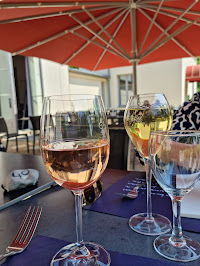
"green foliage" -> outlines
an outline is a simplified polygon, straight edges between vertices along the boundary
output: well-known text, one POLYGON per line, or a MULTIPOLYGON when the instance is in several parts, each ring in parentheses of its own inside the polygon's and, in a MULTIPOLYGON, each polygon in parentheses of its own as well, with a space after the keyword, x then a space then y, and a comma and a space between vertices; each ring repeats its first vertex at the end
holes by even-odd
POLYGON ((74 69, 79 69, 79 67, 69 66, 69 68, 74 69))

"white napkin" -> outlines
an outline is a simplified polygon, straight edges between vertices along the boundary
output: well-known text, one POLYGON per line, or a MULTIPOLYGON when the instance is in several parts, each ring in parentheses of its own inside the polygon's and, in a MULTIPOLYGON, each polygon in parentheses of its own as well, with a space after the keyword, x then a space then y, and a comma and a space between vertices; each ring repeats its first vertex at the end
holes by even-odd
POLYGON ((186 194, 182 200, 181 207, 181 215, 182 217, 195 218, 200 219, 200 181, 197 181, 195 185, 191 191, 187 194, 186 194))
POLYGON ((39 171, 34 169, 19 169, 11 172, 6 179, 4 183, 5 184, 2 184, 3 189, 4 189, 8 192, 14 190, 16 190, 27 187, 27 186, 34 185, 37 183, 39 176, 39 171))

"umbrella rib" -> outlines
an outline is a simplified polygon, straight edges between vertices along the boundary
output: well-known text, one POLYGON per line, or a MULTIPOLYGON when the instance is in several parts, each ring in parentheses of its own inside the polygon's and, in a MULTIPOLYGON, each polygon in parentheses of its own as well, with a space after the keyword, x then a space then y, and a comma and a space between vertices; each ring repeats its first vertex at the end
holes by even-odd
MULTIPOLYGON (((156 49, 157 45, 154 46, 154 43, 155 45, 157 41, 165 34, 167 34, 165 33, 169 31, 168 30, 172 28, 179 20, 179 19, 185 15, 185 13, 195 5, 196 1, 197 0, 193 0, 195 1, 193 3, 189 5, 190 6, 181 13, 183 14, 180 14, 166 29, 155 39, 157 40, 153 40, 155 41, 151 43, 151 44, 146 51, 145 50, 141 56, 142 57, 146 55, 146 52, 147 54, 149 50, 150 51, 152 47, 155 47, 156 49)), ((158 45, 160 43, 159 41, 158 45)))
MULTIPOLYGON (((139 2, 141 2, 145 4, 147 3, 151 3, 160 2, 160 0, 139 0, 139 2)), ((171 2, 176 1, 178 0, 163 0, 166 2, 171 2)))
MULTIPOLYGON (((58 16, 68 15, 72 13, 72 14, 77 13, 83 12, 82 7, 81 9, 77 9, 72 11, 61 11, 50 13, 43 14, 37 15, 27 16, 18 18, 14 18, 5 20, 1 20, 0 23, 1 24, 12 23, 16 22, 20 22, 29 20, 33 20, 42 18, 46 18, 58 16)), ((87 9, 91 11, 95 10, 104 9, 109 7, 103 6, 99 6, 101 7, 93 7, 87 9)))
MULTIPOLYGON (((72 55, 61 64, 66 64, 72 59, 79 53, 88 45, 90 44, 90 40, 88 41, 83 45, 76 51, 72 54, 74 55, 72 55)), ((106 28, 108 27, 122 15, 125 11, 124 10, 121 12, 108 23, 105 27, 106 28)), ((95 39, 95 36, 94 36, 90 39, 93 40, 95 39)), ((101 30, 97 33, 99 34, 103 31, 101 30)))
MULTIPOLYGON (((72 15, 69 16, 72 18, 83 27, 99 39, 106 44, 109 44, 109 43, 100 36, 95 32, 87 26, 81 21, 79 19, 72 15)), ((125 55, 115 47, 114 46, 110 44, 109 47, 110 46, 113 50, 117 52, 117 54, 118 54, 125 57, 127 60, 127 56, 125 55)))
POLYGON ((99 43, 97 43, 97 42, 90 39, 76 32, 73 32, 73 33, 81 38, 82 38, 90 42, 91 43, 95 44, 95 45, 100 47, 106 50, 111 53, 116 54, 114 55, 120 56, 126 59, 127 60, 129 60, 129 58, 125 57, 125 56, 114 51, 109 49, 110 48, 107 48, 99 43))
MULTIPOLYGON (((122 19, 119 24, 113 35, 115 37, 121 27, 126 19, 129 13, 129 10, 122 19)), ((101 61, 104 56, 106 52, 106 50, 104 50, 98 60, 94 68, 92 69, 95 70, 96 70, 97 67, 101 61)), ((112 40, 108 41, 111 42, 112 42, 112 40)))
MULTIPOLYGON (((96 23, 98 27, 99 25, 100 30, 101 28, 103 32, 114 42, 123 53, 125 55, 128 57, 129 55, 127 53, 121 46, 109 33, 99 22, 89 11, 90 10, 85 9, 84 10, 87 14, 94 22, 95 23, 96 23)), ((110 41, 109 42, 110 44, 110 41)))
MULTIPOLYGON (((159 13, 165 15, 169 17, 177 18, 179 16, 165 11, 161 11, 160 9, 159 13)), ((188 18, 183 17, 179 19, 182 21, 184 21, 188 23, 188 22, 190 23, 194 21, 192 19, 188 19, 188 18)), ((151 8, 145 6, 145 9, 155 12, 155 9, 151 8)), ((200 26, 200 23, 197 22, 194 24, 200 26)), ((200 15, 200 12, 197 14, 200 15)))
MULTIPOLYGON (((71 28, 72 29, 67 29, 61 32, 49 37, 44 39, 41 41, 35 43, 29 46, 24 47, 24 48, 17 51, 12 54, 15 55, 22 53, 26 51, 34 48, 38 46, 42 45, 46 43, 62 36, 69 33, 74 31, 82 27, 80 26, 82 25, 78 25, 71 28)), ((116 12, 121 10, 121 8, 117 8, 119 9, 109 11, 109 12, 103 14, 98 17, 100 19, 110 15, 111 14, 116 13, 116 12)), ((92 23, 92 20, 88 20, 88 21, 84 23, 88 24, 92 23)))
POLYGON ((150 50, 148 50, 142 54, 140 58, 142 58, 150 53, 164 44, 169 40, 174 37, 180 33, 184 30, 193 25, 196 21, 200 20, 200 15, 194 22, 185 24, 183 25, 177 30, 162 40, 150 50))
MULTIPOLYGON (((176 12, 180 12, 180 13, 184 11, 186 9, 176 8, 164 6, 163 5, 161 9, 164 10, 176 12)), ((149 5, 151 4, 147 5, 142 3, 139 5, 142 5, 142 7, 147 9, 148 8, 155 11, 156 10, 155 5, 149 5)), ((199 11, 195 11, 191 10, 187 12, 187 14, 192 15, 200 15, 200 12, 199 11)), ((195 2, 197 3, 196 0, 195 2)))
POLYGON ((155 13, 153 19, 151 19, 151 22, 147 31, 141 45, 138 52, 139 55, 143 47, 145 42, 146 42, 147 37, 148 37, 152 27, 155 21, 159 11, 161 7, 164 0, 161 0, 155 13))
MULTIPOLYGON (((179 41, 172 37, 171 39, 189 55, 192 57, 194 57, 194 55, 182 45, 179 41)), ((151 20, 151 17, 143 10, 139 8, 138 9, 139 11, 150 20, 151 20)), ((161 25, 156 22, 153 23, 162 31, 164 31, 164 29, 165 28, 161 27, 161 25)), ((166 35, 169 36, 169 34, 170 33, 166 32, 166 35)))
MULTIPOLYGON (((23 1, 25 2, 15 3, 3 3, 3 1, 0 5, 0 9, 13 8, 33 8, 52 7, 56 7, 79 6, 96 6, 105 5, 105 1, 93 2, 63 2, 42 2, 44 3, 38 2, 40 3, 34 2, 32 3, 23 1)), ((129 6, 129 4, 125 2, 108 1, 107 3, 106 1, 106 6, 111 7, 123 7, 125 8, 129 6)))

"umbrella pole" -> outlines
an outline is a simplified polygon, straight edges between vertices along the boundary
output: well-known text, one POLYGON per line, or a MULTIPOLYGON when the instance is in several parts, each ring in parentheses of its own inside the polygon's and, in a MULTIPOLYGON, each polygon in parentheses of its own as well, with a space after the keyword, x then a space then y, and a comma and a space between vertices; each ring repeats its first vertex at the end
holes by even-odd
POLYGON ((135 96, 137 93, 137 71, 136 73, 137 69, 136 71, 137 62, 135 60, 132 65, 133 67, 133 74, 132 89, 135 96))
POLYGON ((137 59, 137 50, 136 33, 136 6, 134 1, 133 3, 129 4, 131 5, 130 16, 131 29, 132 47, 132 59, 133 73, 133 77, 132 86, 133 94, 136 95, 137 93, 137 75, 136 71, 137 59))

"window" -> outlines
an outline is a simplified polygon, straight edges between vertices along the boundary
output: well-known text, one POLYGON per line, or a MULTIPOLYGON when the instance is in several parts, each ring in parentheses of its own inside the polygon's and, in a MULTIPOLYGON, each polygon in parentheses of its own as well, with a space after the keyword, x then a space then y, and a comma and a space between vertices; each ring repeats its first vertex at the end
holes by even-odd
POLYGON ((119 78, 119 106, 123 107, 126 106, 128 100, 131 95, 133 95, 132 86, 132 74, 127 74, 129 75, 120 75, 119 78))

